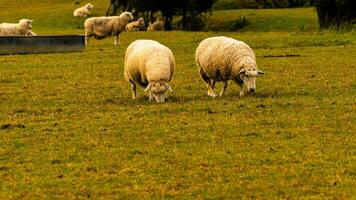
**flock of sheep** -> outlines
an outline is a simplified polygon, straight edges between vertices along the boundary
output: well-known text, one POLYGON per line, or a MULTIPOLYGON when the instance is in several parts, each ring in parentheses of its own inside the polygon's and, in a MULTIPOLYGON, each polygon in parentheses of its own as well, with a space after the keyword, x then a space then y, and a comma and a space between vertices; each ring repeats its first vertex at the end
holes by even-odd
MULTIPOLYGON (((203 40, 196 49, 195 56, 195 61, 199 69, 200 76, 204 81, 208 89, 208 96, 214 97, 218 96, 215 91, 215 82, 223 82, 223 86, 219 96, 223 96, 228 85, 229 80, 236 82, 240 87, 240 97, 244 96, 248 92, 255 92, 256 88, 256 77, 263 72, 257 68, 255 55, 251 48, 246 43, 224 36, 210 37, 203 40)), ((146 88, 145 91, 149 91, 149 100, 155 99, 158 102, 164 102, 166 97, 166 90, 173 91, 168 82, 172 79, 175 69, 175 59, 172 50, 156 41, 150 40, 136 40, 129 45, 125 53, 124 66, 124 71, 125 79, 131 84, 132 98, 136 99, 136 84, 146 88)))
MULTIPOLYGON (((209 37, 200 42, 195 53, 195 61, 198 67, 199 73, 205 83, 208 90, 207 95, 213 97, 217 97, 215 90, 215 82, 223 82, 223 86, 219 96, 223 96, 228 85, 228 81, 232 80, 240 86, 240 97, 244 96, 248 92, 255 92, 256 88, 256 77, 264 72, 258 69, 254 52, 246 43, 227 37, 220 36, 216 37, 209 37)), ((166 98, 166 91, 173 91, 168 82, 172 79, 175 69, 175 59, 171 50, 167 47, 154 40, 136 40, 129 45, 125 52, 124 67, 124 77, 131 86, 133 100, 137 97, 136 88, 137 84, 149 92, 149 100, 154 100, 157 102, 164 102, 166 98)), ((134 18, 130 12, 123 12, 120 16, 98 17, 91 17, 87 19, 84 24, 85 30, 85 44, 87 45, 90 37, 101 39, 110 36, 114 36, 114 45, 120 44, 119 35, 122 31, 139 29, 144 25, 144 21, 141 17, 136 22, 131 22, 134 18)), ((37 35, 31 31, 32 25, 32 20, 22 19, 16 24, 4 23, 0 24, 0 35, 37 35)), ((74 11, 74 16, 79 17, 86 17, 90 15, 90 11, 94 6, 89 3, 83 7, 79 8, 74 11)), ((156 23, 149 26, 146 30, 163 30, 163 23, 156 23)))

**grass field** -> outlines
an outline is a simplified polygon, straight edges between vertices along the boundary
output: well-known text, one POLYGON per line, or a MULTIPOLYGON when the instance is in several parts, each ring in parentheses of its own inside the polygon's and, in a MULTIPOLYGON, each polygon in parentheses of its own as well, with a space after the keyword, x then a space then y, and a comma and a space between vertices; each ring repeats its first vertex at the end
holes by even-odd
MULTIPOLYGON (((0 55, 0 199, 230 199, 249 199, 253 198, 272 199, 302 198, 313 199, 356 199, 356 175, 355 99, 356 93, 356 32, 318 31, 312 8, 300 10, 310 13, 307 28, 300 32, 297 27, 305 21, 291 15, 286 24, 295 24, 281 29, 272 26, 259 28, 253 23, 239 32, 133 32, 121 34, 122 45, 114 47, 112 38, 99 41, 93 40, 83 53, 72 53, 21 55, 0 55), (257 79, 257 90, 255 94, 240 98, 238 87, 231 82, 225 97, 214 99, 206 96, 206 89, 198 74, 194 61, 195 48, 202 39, 216 35, 227 35, 244 41, 254 49, 260 69, 267 73, 257 79), (174 91, 170 94, 168 102, 161 104, 150 102, 143 88, 138 90, 139 99, 132 101, 129 83, 125 82, 123 74, 123 58, 126 47, 133 41, 140 38, 155 39, 171 48, 176 58, 177 68, 171 84, 174 91)), ((58 0, 38 2, 21 0, 28 3, 28 7, 22 7, 17 3, 1 3, 0 20, 10 22, 23 16, 35 19, 33 31, 39 34, 57 34, 82 33, 81 22, 71 17, 73 1, 58 0)), ((274 12, 267 10, 256 10, 255 15, 262 19, 276 18, 301 11, 284 9, 274 12)), ((95 0, 96 13, 104 12, 108 5, 102 1, 95 0)), ((234 15, 220 10, 211 17, 217 19, 222 15, 234 15)), ((239 13, 251 13, 253 10, 244 10, 239 13)), ((256 18, 255 23, 263 23, 256 18)))

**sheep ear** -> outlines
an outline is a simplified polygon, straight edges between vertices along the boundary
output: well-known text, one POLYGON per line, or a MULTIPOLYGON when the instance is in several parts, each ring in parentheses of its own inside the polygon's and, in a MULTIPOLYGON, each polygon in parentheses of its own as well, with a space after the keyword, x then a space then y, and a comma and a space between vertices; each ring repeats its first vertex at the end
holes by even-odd
POLYGON ((245 69, 241 69, 239 73, 237 74, 239 75, 246 72, 245 69))
POLYGON ((166 89, 167 89, 172 92, 173 91, 169 84, 167 83, 165 83, 165 85, 166 89))
POLYGON ((152 86, 150 82, 145 89, 144 92, 145 92, 151 88, 152 86))
POLYGON ((258 74, 264 74, 264 72, 260 70, 258 70, 258 74))

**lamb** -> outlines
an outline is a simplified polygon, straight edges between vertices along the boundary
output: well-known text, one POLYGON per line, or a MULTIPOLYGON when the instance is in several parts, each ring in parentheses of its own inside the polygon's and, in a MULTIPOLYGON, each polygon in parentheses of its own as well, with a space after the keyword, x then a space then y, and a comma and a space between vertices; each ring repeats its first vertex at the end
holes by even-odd
POLYGON ((17 23, 1 23, 0 26, 0 36, 19 35, 26 35, 30 36, 37 35, 31 30, 32 28, 32 24, 33 20, 26 19, 22 19, 17 23))
POLYGON ((171 50, 167 47, 163 45, 156 41, 150 40, 136 40, 128 46, 125 54, 124 63, 125 68, 124 73, 125 79, 131 84, 132 96, 133 99, 136 99, 137 95, 136 90, 136 84, 147 88, 143 91, 149 91, 149 101, 155 99, 157 103, 164 102, 166 97, 166 90, 172 91, 172 89, 168 83, 172 78, 175 70, 175 59, 173 54, 171 50))
POLYGON ((214 90, 215 84, 217 82, 223 82, 223 86, 219 95, 223 96, 228 85, 228 80, 232 80, 240 86, 240 96, 243 97, 246 92, 255 92, 256 88, 256 76, 260 74, 265 74, 260 70, 258 70, 256 62, 255 54, 251 48, 246 43, 230 38, 222 36, 212 37, 204 39, 197 48, 195 54, 195 60, 198 67, 201 78, 204 80, 208 89, 208 96, 217 97, 217 95, 214 90))
POLYGON ((153 23, 149 22, 149 24, 147 28, 147 31, 164 31, 164 21, 157 21, 153 23))
POLYGON ((84 22, 85 32, 85 45, 87 45, 89 41, 89 38, 93 36, 94 38, 99 39, 103 39, 109 36, 114 36, 114 45, 120 44, 119 35, 122 31, 125 31, 126 27, 126 26, 129 22, 133 20, 133 15, 129 12, 123 12, 120 16, 98 17, 93 17, 86 19, 85 24, 84 22))
POLYGON ((128 23, 126 27, 126 31, 141 30, 143 30, 145 26, 145 22, 143 18, 142 17, 140 18, 136 21, 128 23))
POLYGON ((87 3, 85 6, 78 8, 74 11, 73 16, 76 17, 86 17, 91 15, 91 14, 90 10, 95 7, 90 3, 87 3))

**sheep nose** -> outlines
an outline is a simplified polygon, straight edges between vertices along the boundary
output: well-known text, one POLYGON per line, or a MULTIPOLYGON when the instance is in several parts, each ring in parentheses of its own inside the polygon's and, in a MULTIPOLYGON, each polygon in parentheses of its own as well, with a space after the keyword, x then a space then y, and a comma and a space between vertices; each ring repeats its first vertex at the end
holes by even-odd
POLYGON ((250 93, 255 92, 255 88, 250 88, 250 90, 248 91, 252 92, 250 93))

